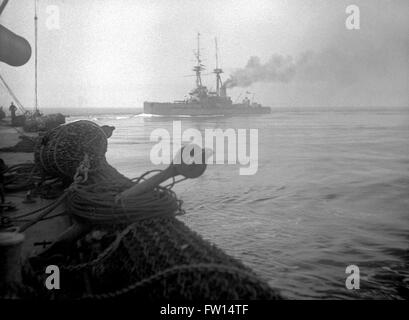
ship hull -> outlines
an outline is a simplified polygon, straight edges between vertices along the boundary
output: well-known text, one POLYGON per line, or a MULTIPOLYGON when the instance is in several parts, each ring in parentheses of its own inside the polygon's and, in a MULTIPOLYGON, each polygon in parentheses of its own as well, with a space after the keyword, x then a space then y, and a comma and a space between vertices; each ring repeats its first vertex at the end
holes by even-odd
POLYGON ((233 104, 226 106, 204 106, 198 103, 166 103, 148 102, 144 102, 144 113, 149 114, 173 116, 180 115, 200 116, 231 115, 242 115, 265 114, 271 113, 271 109, 268 107, 264 107, 260 106, 256 107, 250 107, 244 104, 233 104))

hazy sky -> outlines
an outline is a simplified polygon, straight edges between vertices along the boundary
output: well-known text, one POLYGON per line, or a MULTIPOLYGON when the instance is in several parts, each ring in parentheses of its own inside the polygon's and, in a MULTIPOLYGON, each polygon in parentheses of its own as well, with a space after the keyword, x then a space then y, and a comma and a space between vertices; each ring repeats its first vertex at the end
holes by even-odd
MULTIPOLYGON (((253 1, 231 0, 149 0, 39 0, 39 107, 142 107, 143 101, 170 101, 182 99, 194 85, 194 77, 188 77, 193 66, 197 32, 201 33, 203 58, 208 70, 214 69, 214 37, 218 37, 221 65, 225 71, 224 80, 237 69, 245 67, 250 57, 257 56, 262 66, 274 55, 281 55, 295 62, 294 74, 288 82, 256 83, 247 88, 234 88, 228 92, 234 100, 242 91, 255 92, 257 100, 265 105, 274 106, 409 106, 409 1, 365 0, 257 0, 253 1), (361 30, 346 30, 346 7, 352 3, 360 8, 361 30), (47 28, 50 6, 57 6, 60 16, 60 29, 47 28)), ((34 47, 34 0, 11 0, 0 18, 1 24, 27 39, 34 47)), ((34 101, 34 61, 33 57, 25 66, 14 68, 0 62, 0 71, 26 108, 32 108, 34 101)), ((1 86, 0 91, 0 104, 8 105, 11 99, 1 86)), ((205 85, 214 89, 214 76, 204 76, 205 85)))

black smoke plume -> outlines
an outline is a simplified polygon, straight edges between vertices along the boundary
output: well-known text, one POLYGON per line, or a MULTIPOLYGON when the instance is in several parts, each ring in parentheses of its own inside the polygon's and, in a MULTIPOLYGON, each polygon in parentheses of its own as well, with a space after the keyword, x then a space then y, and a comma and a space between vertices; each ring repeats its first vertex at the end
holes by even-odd
POLYGON ((262 63, 259 57, 253 56, 249 59, 246 66, 233 72, 228 80, 224 84, 227 88, 240 87, 247 87, 257 82, 283 82, 285 83, 291 81, 294 77, 299 66, 309 60, 310 54, 306 53, 297 61, 291 56, 284 56, 274 53, 266 63, 262 63))

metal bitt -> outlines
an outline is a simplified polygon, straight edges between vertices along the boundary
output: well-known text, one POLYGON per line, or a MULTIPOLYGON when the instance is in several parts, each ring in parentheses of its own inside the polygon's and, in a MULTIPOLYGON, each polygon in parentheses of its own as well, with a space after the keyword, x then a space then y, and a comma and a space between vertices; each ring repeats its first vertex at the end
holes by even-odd
POLYGON ((176 156, 175 159, 180 159, 180 162, 174 162, 164 170, 143 182, 139 183, 117 195, 115 199, 116 203, 117 203, 144 193, 153 189, 163 182, 169 179, 180 175, 187 179, 193 179, 202 175, 206 169, 207 165, 206 164, 207 159, 210 155, 209 151, 192 144, 188 147, 183 147, 176 156), (194 157, 194 153, 200 151, 201 163, 197 163, 193 162, 188 164, 183 161, 183 153, 189 153, 191 157, 194 157))
POLYGON ((21 275, 21 262, 20 258, 22 245, 25 238, 24 234, 15 232, 0 232, 0 287, 6 287, 11 284, 16 283, 21 283, 22 280, 21 275))

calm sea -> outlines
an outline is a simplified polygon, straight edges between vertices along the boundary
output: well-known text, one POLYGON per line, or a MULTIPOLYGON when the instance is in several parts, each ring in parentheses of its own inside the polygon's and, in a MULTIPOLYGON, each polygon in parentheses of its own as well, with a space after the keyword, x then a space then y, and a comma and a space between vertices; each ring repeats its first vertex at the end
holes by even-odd
POLYGON ((409 109, 384 108, 370 109, 338 108, 334 109, 279 109, 266 116, 197 118, 187 117, 176 118, 150 117, 130 110, 121 114, 92 109, 92 116, 71 116, 69 120, 90 119, 102 124, 114 125, 116 129, 109 141, 108 161, 128 177, 136 177, 148 170, 159 168, 150 162, 149 153, 155 143, 150 141, 150 133, 157 128, 166 128, 172 133, 172 120, 181 120, 183 129, 196 128, 202 132, 207 128, 259 129, 259 166, 257 174, 250 176, 239 176, 239 165, 210 165, 202 177, 176 185, 175 190, 184 203, 187 214, 181 218, 194 230, 252 268, 287 298, 409 298, 409 109), (360 271, 360 290, 349 290, 345 288, 346 268, 350 265, 357 265, 360 271))

